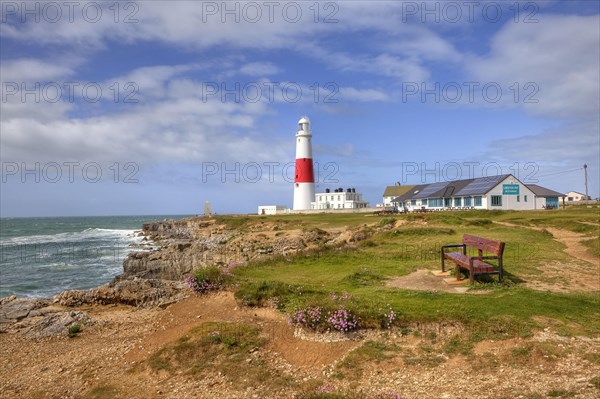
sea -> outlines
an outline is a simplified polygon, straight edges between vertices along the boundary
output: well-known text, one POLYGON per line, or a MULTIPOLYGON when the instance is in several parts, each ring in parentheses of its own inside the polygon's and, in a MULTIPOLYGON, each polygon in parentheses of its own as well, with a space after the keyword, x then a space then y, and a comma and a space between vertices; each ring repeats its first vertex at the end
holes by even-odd
POLYGON ((117 275, 123 272, 123 261, 129 252, 149 250, 154 248, 151 243, 145 242, 140 234, 143 223, 168 219, 180 219, 188 216, 182 215, 158 215, 152 216, 57 217, 0 218, 0 297, 15 295, 19 297, 50 297, 64 290, 83 289, 93 288, 108 282, 117 275))

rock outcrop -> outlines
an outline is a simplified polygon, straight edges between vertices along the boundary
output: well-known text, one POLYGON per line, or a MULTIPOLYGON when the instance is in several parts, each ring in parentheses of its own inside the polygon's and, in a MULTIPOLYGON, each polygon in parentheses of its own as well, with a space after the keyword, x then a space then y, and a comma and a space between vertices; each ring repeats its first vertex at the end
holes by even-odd
MULTIPOLYGON (((144 252, 131 252, 124 262, 124 275, 155 279, 179 280, 196 269, 213 265, 224 266, 234 263, 238 264, 276 256, 289 256, 307 250, 337 245, 347 240, 339 240, 340 233, 327 231, 315 228, 302 230, 283 229, 277 224, 259 221, 245 223, 242 228, 218 224, 215 219, 192 218, 176 221, 167 221, 143 224, 143 234, 161 247, 157 250, 144 252)), ((346 239, 358 241, 360 236, 352 232, 346 239)))
POLYGON ((52 298, 53 303, 64 306, 78 306, 86 304, 97 304, 101 305, 114 304, 122 304, 140 307, 148 307, 159 306, 163 307, 181 300, 187 296, 183 283, 178 281, 171 281, 152 279, 144 279, 136 277, 117 277, 112 281, 99 287, 87 290, 76 290, 64 291, 52 298))
POLYGON ((68 311, 51 307, 50 299, 42 299, 22 298, 20 299, 13 296, 0 299, 0 333, 19 333, 31 338, 37 338, 68 334, 68 328, 75 324, 88 325, 93 324, 93 320, 90 319, 85 312, 77 311, 68 311))

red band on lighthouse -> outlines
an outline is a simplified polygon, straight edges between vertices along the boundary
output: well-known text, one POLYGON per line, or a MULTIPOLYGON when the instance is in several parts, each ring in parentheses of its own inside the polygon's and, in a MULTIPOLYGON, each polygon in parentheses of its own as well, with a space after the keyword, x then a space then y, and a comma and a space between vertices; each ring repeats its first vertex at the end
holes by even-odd
POLYGON ((314 183, 314 178, 313 163, 311 158, 300 158, 296 160, 295 175, 295 183, 314 183))

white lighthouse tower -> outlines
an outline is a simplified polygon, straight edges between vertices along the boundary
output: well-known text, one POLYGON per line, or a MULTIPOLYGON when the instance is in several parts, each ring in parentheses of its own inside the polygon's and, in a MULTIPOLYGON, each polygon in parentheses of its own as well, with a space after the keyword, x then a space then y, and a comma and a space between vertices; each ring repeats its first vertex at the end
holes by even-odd
POLYGON ((312 134, 310 128, 310 120, 306 117, 302 117, 299 121, 299 129, 296 135, 296 155, 295 174, 294 191, 293 210, 304 210, 311 209, 311 202, 315 202, 315 193, 314 176, 312 154, 312 142, 311 144, 312 134))

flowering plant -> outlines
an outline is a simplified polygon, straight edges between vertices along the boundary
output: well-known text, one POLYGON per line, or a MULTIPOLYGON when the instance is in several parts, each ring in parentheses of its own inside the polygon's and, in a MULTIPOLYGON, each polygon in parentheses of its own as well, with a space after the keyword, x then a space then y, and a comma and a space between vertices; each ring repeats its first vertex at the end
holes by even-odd
POLYGON ((296 310, 289 320, 290 324, 300 325, 306 327, 316 330, 323 321, 324 320, 322 307, 319 306, 315 307, 309 307, 301 309, 296 310))
POLYGON ((230 264, 226 269, 222 269, 217 266, 213 266, 197 269, 194 275, 189 275, 184 277, 184 282, 187 286, 187 287, 196 292, 203 293, 207 293, 207 292, 221 289, 232 276, 231 270, 238 265, 236 264, 230 264))
POLYGON ((381 324, 382 328, 391 328, 393 324, 397 317, 397 314, 388 303, 387 305, 387 309, 383 310, 383 315, 381 320, 381 324))
POLYGON ((345 332, 351 331, 358 328, 358 321, 355 315, 350 311, 346 309, 341 305, 338 309, 330 313, 327 321, 331 328, 338 331, 345 332))

